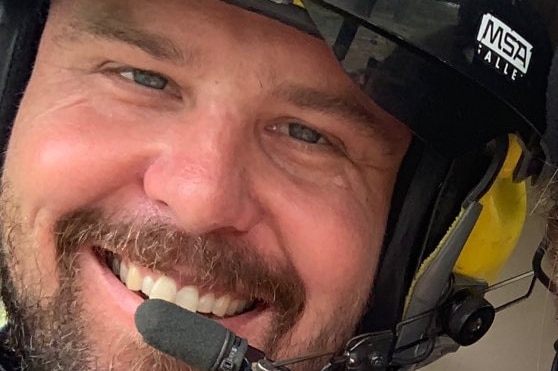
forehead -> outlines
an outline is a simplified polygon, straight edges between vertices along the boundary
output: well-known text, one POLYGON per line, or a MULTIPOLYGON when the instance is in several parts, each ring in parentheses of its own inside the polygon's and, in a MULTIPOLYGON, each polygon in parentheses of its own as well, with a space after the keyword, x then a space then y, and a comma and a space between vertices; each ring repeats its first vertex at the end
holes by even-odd
POLYGON ((65 15, 69 14, 74 22, 100 23, 105 24, 109 23, 116 24, 135 25, 141 27, 152 27, 168 31, 182 31, 186 29, 199 30, 202 24, 217 26, 233 35, 248 41, 256 39, 261 40, 269 38, 274 41, 285 40, 294 36, 298 38, 306 37, 306 42, 317 42, 318 39, 268 17, 256 14, 260 11, 248 11, 222 0, 100 0, 96 1, 82 0, 56 0, 54 7, 57 10, 64 9, 65 15))
MULTIPOLYGON (((337 86, 348 80, 328 46, 322 40, 267 17, 218 0, 104 0, 96 1, 76 0, 56 0, 50 23, 65 24, 58 32, 62 39, 82 36, 84 32, 90 35, 101 36, 136 43, 136 46, 149 46, 149 51, 155 51, 165 57, 172 57, 176 61, 182 58, 192 62, 194 57, 204 57, 215 60, 215 54, 235 49, 236 54, 245 53, 245 62, 255 61, 264 56, 268 59, 276 58, 276 63, 267 63, 271 71, 297 64, 296 68, 307 67, 317 72, 323 71, 330 77, 323 80, 324 84, 334 79, 337 86)), ((266 65, 261 63, 260 69, 266 65)), ((210 61, 204 60, 204 65, 210 61)))
POLYGON ((245 65, 254 65, 259 71, 267 70, 266 77, 278 85, 289 79, 289 72, 298 79, 309 74, 322 76, 316 83, 361 101, 368 101, 347 75, 328 46, 323 40, 267 17, 218 0, 100 0, 96 1, 82 0, 56 0, 51 23, 59 23, 58 40, 78 39, 85 34, 126 42, 163 59, 180 64, 206 66, 212 63, 227 67, 229 61, 215 59, 218 54, 230 56, 229 51, 234 50, 234 54, 243 56, 245 65), (274 74, 280 72, 279 77, 274 74))

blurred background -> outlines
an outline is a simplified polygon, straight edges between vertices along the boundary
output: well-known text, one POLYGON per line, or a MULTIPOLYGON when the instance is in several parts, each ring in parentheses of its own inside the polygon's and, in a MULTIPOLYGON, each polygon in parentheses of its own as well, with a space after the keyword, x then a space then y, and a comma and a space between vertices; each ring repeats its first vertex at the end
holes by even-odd
MULTIPOLYGON (((558 338, 558 325, 556 319, 555 301, 545 288, 538 282, 532 297, 517 305, 501 312, 497 315, 493 326, 486 336, 477 343, 467 347, 463 347, 456 353, 448 355, 432 364, 420 369, 426 371, 482 371, 487 370, 504 371, 550 371, 551 366, 554 355, 553 344, 558 338)), ((544 232, 545 222, 538 209, 529 216, 518 246, 501 274, 502 280, 531 270, 531 262, 532 256, 544 232)), ((496 306, 525 293, 528 288, 529 280, 525 280, 488 294, 487 299, 496 306)))

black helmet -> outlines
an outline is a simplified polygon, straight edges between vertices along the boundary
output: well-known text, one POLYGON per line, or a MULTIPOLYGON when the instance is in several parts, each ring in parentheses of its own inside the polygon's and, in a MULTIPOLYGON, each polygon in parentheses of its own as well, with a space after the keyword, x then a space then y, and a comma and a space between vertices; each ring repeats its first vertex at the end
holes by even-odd
MULTIPOLYGON (((497 270, 506 259, 517 239, 525 217, 525 178, 540 178, 548 159, 556 160, 558 149, 541 139, 546 130, 545 95, 553 48, 551 28, 558 5, 554 0, 223 0, 229 3, 271 17, 326 41, 346 70, 369 97, 412 130, 415 136, 400 170, 393 199, 383 252, 368 310, 361 320, 357 333, 331 366, 349 370, 383 370, 410 369, 477 340, 485 334, 494 319, 495 309, 482 297, 497 270), (503 221, 493 219, 494 208, 510 217, 503 221)), ((39 38, 48 12, 49 1, 1 0, 0 5, 0 115, 2 147, 6 144, 19 99, 31 71, 39 38)))

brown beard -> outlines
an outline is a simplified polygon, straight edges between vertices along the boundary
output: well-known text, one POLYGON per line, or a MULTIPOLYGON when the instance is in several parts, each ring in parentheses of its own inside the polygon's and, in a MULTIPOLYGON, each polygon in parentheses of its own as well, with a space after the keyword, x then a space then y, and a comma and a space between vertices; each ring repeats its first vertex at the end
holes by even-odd
MULTIPOLYGON (((234 235, 213 233, 202 236, 192 236, 167 223, 149 221, 115 222, 98 210, 85 210, 72 213, 60 219, 54 228, 59 286, 54 297, 45 297, 31 290, 21 290, 28 285, 23 278, 14 278, 13 267, 18 265, 15 250, 18 246, 25 246, 29 250, 33 243, 18 222, 21 218, 4 190, 1 197, 3 250, 0 264, 2 283, 2 295, 9 317, 7 336, 8 347, 20 359, 24 370, 97 370, 94 351, 87 336, 89 326, 96 326, 85 319, 80 299, 80 287, 75 278, 80 268, 75 259, 82 247, 88 245, 105 249, 147 268, 165 272, 177 266, 187 267, 196 285, 210 289, 218 286, 220 290, 238 293, 265 302, 274 312, 272 325, 263 350, 271 357, 295 356, 337 348, 350 337, 366 303, 365 298, 357 298, 349 312, 339 306, 339 310, 330 318, 339 320, 324 324, 319 336, 302 344, 293 342, 288 333, 296 324, 304 309, 305 299, 304 286, 295 268, 287 263, 281 265, 258 253, 258 249, 234 235), (284 350, 290 347, 303 353, 291 354, 284 350)), ((114 356, 115 368, 139 370, 190 370, 184 364, 143 344, 122 338, 119 354, 114 356)), ((322 359, 294 366, 293 370, 320 370, 326 361, 322 359)))

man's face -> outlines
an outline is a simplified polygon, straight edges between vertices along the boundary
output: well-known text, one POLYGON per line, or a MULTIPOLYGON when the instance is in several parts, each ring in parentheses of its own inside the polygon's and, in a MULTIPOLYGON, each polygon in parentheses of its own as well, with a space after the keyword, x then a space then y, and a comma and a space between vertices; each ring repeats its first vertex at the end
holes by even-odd
POLYGON ((375 274, 396 174, 411 135, 402 126, 362 95, 321 41, 278 22, 219 1, 59 0, 53 6, 40 48, 37 62, 13 129, 2 180, 2 229, 9 277, 4 277, 4 298, 11 313, 15 337, 27 343, 26 354, 39 365, 67 370, 102 369, 181 369, 185 367, 152 351, 143 344, 133 322, 134 311, 146 296, 159 297, 208 315, 278 359, 338 348, 350 337, 366 304, 375 274))

